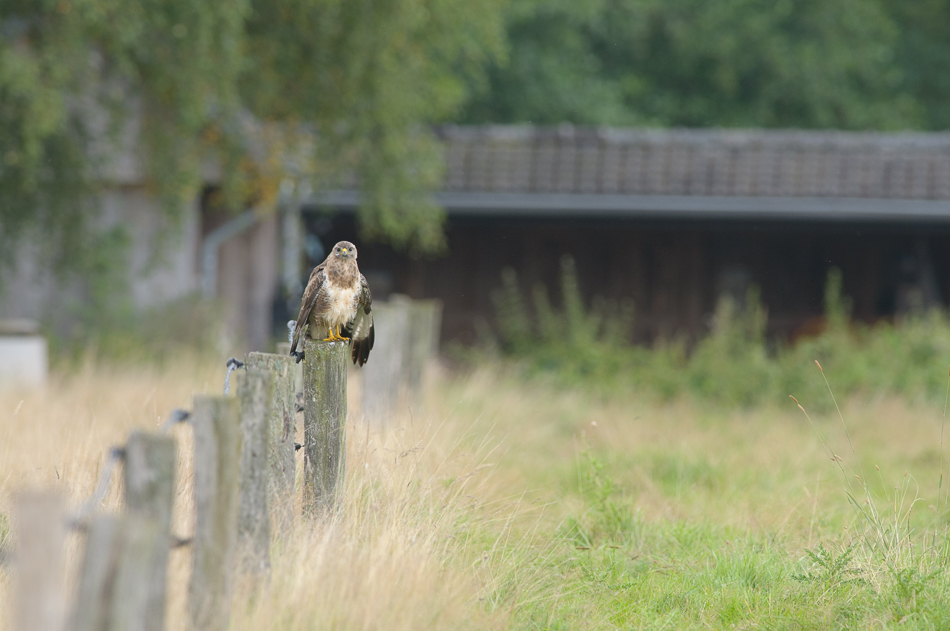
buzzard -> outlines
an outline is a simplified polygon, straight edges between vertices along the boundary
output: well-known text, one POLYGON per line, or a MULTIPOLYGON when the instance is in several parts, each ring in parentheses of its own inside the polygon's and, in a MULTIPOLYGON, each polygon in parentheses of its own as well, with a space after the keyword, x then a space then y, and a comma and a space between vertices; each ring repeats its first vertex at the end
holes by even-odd
POLYGON ((356 247, 348 241, 341 241, 335 245, 326 260, 314 268, 304 292, 290 351, 298 363, 304 358, 303 341, 306 337, 328 341, 349 341, 352 348, 351 355, 354 364, 364 365, 373 346, 375 337, 371 305, 372 301, 370 290, 365 279, 358 269, 356 247))

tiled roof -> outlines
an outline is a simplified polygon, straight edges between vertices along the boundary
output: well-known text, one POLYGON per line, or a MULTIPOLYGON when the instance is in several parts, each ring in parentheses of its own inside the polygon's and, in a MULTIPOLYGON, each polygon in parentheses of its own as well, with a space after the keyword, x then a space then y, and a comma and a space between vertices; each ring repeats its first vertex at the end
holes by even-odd
POLYGON ((444 126, 435 130, 446 145, 447 170, 443 192, 466 192, 659 195, 692 196, 851 198, 924 200, 950 200, 950 133, 882 133, 825 131, 749 130, 657 130, 563 127, 504 126, 444 126))

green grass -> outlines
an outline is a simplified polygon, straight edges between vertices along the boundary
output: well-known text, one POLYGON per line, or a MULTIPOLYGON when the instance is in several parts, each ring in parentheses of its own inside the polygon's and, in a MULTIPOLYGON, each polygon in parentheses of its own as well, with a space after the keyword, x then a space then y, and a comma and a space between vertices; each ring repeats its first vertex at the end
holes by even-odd
POLYGON ((480 426, 492 427, 507 450, 499 459, 497 475, 516 476, 543 509, 525 511, 517 534, 487 562, 497 566, 481 600, 490 612, 509 612, 511 629, 683 629, 758 628, 781 629, 950 628, 950 547, 947 536, 946 486, 939 507, 935 503, 946 458, 939 453, 940 410, 893 400, 869 404, 853 399, 842 411, 849 428, 834 414, 817 416, 812 426, 795 406, 731 411, 685 403, 658 406, 634 396, 606 401, 577 389, 556 389, 515 379, 508 386, 483 375, 480 386, 460 382, 445 396, 457 415, 479 417, 480 426), (833 462, 825 453, 826 447, 841 458, 833 462))

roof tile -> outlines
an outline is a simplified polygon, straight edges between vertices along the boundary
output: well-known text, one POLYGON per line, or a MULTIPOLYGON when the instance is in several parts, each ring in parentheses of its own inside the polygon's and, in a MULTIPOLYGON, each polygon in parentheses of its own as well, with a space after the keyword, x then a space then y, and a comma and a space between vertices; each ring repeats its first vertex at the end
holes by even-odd
POLYGON ((656 130, 574 127, 565 124, 557 127, 501 126, 476 127, 444 126, 436 130, 446 146, 445 190, 456 191, 567 193, 614 193, 664 195, 727 195, 732 196, 885 198, 950 200, 950 133, 890 133, 780 130, 656 130))

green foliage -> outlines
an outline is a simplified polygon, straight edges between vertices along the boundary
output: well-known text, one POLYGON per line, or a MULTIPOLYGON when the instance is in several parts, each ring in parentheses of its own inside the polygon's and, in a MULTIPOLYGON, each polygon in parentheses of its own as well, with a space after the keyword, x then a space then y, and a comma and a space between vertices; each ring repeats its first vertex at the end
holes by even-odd
POLYGON ((844 584, 862 580, 860 578, 861 570, 853 565, 855 542, 837 554, 825 547, 824 543, 820 542, 815 550, 805 550, 809 563, 802 573, 793 577, 797 580, 821 582, 827 589, 834 589, 844 584))
POLYGON ((366 237, 389 240, 398 247, 431 250, 442 246, 441 213, 425 193, 438 185, 442 167, 441 152, 435 140, 422 124, 452 117, 466 95, 465 77, 477 84, 488 61, 502 58, 504 48, 501 0, 478 0, 462 3, 443 0, 419 0, 342 2, 338 0, 286 0, 279 2, 253 1, 247 27, 247 70, 241 77, 241 100, 263 121, 300 121, 314 124, 320 139, 316 146, 317 174, 325 182, 341 169, 353 169, 359 174, 365 200, 359 218, 366 237))
POLYGON ((437 183, 441 163, 437 145, 423 125, 452 115, 466 95, 466 78, 477 83, 483 64, 504 54, 500 0, 476 0, 464 3, 428 0, 342 2, 338 0, 214 0, 209 2, 120 0, 11 0, 0 5, 0 249, 9 264, 14 245, 29 235, 43 242, 51 257, 67 269, 91 246, 84 231, 95 206, 90 201, 118 150, 129 151, 130 131, 138 130, 147 176, 163 200, 164 218, 172 228, 181 217, 184 201, 197 192, 203 161, 215 156, 222 165, 230 205, 273 201, 280 179, 293 167, 295 177, 328 181, 330 167, 355 171, 365 195, 359 219, 367 237, 387 239, 399 247, 431 250, 442 245, 441 214, 425 194, 437 183), (304 155, 291 165, 288 154, 304 155), (247 125, 248 113, 260 124, 247 125))
POLYGON ((511 268, 502 272, 502 289, 494 295, 502 351, 515 356, 531 356, 539 368, 562 370, 579 379, 597 379, 608 378, 625 358, 616 353, 617 345, 623 345, 633 318, 632 306, 628 303, 617 305, 598 300, 589 310, 585 305, 578 286, 575 265, 572 257, 566 256, 561 261, 561 285, 562 309, 552 307, 546 288, 539 285, 533 290, 533 319, 520 291, 516 274, 511 268))
MULTIPOLYGON (((106 309, 99 314, 87 310, 84 303, 75 308, 80 317, 67 335, 50 336, 52 354, 61 364, 80 363, 92 360, 112 362, 120 364, 147 364, 160 366, 180 356, 220 356, 224 335, 221 326, 223 319, 219 306, 192 296, 135 314, 125 299, 116 304, 108 301, 106 309)), ((110 300, 125 294, 113 291, 108 293, 110 300)), ((115 274, 110 272, 99 278, 109 278, 115 274)), ((53 327, 56 322, 47 322, 47 326, 53 327)), ((118 275, 122 281, 125 275, 118 275)))
POLYGON ((514 3, 508 17, 511 63, 491 68, 489 87, 472 100, 465 111, 465 121, 604 124, 617 125, 831 128, 860 129, 947 128, 946 99, 950 92, 950 45, 946 39, 947 7, 941 2, 908 3, 897 0, 729 0, 718 2, 695 0, 586 0, 582 2, 526 0, 514 3))
POLYGON ((526 303, 513 270, 503 273, 502 289, 494 295, 501 353, 518 361, 528 375, 548 378, 564 384, 580 384, 605 394, 631 390, 660 400, 684 395, 728 405, 786 404, 789 393, 819 409, 832 406, 815 361, 819 360, 837 393, 846 396, 859 392, 902 395, 942 403, 946 388, 946 358, 950 356, 950 317, 937 311, 910 317, 898 325, 883 322, 872 327, 849 322, 850 300, 841 295, 841 271, 830 269, 825 294, 827 328, 821 335, 799 341, 793 346, 770 348, 764 334, 767 316, 755 289, 750 291, 742 308, 727 296, 717 305, 711 331, 688 352, 682 344, 670 343, 649 349, 628 343, 634 308, 627 304, 623 309, 598 301, 588 310, 578 290, 572 260, 562 261, 562 308, 553 308, 543 287, 535 288, 533 310, 526 303))
POLYGON ((619 484, 605 472, 605 463, 593 454, 589 445, 585 445, 584 449, 580 455, 581 459, 578 473, 580 484, 579 491, 589 509, 585 514, 579 517, 568 516, 561 528, 562 535, 582 548, 616 545, 627 540, 633 535, 638 523, 634 514, 632 501, 625 497, 619 484))

